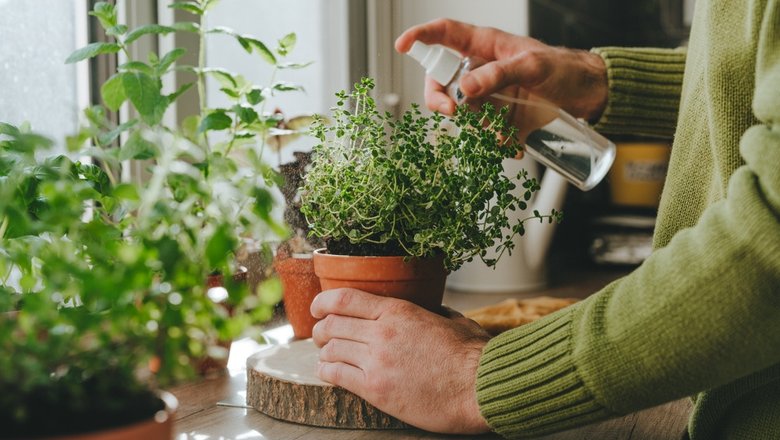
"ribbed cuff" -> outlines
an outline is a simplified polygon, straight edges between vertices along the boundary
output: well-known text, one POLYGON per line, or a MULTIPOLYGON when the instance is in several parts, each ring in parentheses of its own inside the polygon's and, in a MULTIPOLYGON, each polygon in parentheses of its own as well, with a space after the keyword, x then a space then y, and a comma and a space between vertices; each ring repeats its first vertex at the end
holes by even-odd
POLYGON ((504 333, 492 339, 483 352, 477 374, 477 396, 482 414, 494 431, 507 438, 516 438, 542 435, 597 421, 614 415, 595 400, 578 375, 571 354, 571 337, 572 307, 535 322, 504 333))
POLYGON ((686 49, 621 48, 613 47, 593 48, 592 53, 600 55, 606 64, 609 88, 608 104, 602 116, 594 127, 597 131, 610 134, 643 135, 664 138, 672 138, 676 127, 686 55, 686 49))

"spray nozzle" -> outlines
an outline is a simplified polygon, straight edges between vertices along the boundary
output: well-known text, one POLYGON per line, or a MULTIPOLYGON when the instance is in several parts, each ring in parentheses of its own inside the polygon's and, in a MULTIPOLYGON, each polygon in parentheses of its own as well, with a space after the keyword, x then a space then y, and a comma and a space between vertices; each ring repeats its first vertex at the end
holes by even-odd
POLYGON ((446 86, 453 80, 461 65, 462 59, 459 55, 444 46, 438 45, 428 45, 415 40, 408 54, 425 68, 426 74, 442 85, 446 86))

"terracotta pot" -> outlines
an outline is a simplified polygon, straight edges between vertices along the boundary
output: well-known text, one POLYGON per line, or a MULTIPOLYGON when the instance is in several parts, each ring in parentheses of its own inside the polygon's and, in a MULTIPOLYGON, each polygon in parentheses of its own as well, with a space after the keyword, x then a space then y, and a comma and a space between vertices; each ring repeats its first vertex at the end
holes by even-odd
POLYGON ((399 298, 412 302, 432 311, 439 311, 442 300, 446 276, 442 258, 417 259, 413 258, 406 261, 405 257, 331 255, 324 249, 319 249, 314 252, 314 268, 323 290, 346 287, 363 290, 378 295, 399 298))
POLYGON ((312 329, 317 320, 310 314, 310 307, 314 298, 321 290, 319 278, 315 275, 313 261, 310 254, 292 254, 292 256, 275 259, 274 267, 281 280, 283 291, 284 308, 288 320, 292 326, 295 337, 299 339, 311 338, 312 334, 312 329))
POLYGON ((129 425, 86 433, 62 436, 48 437, 38 437, 34 440, 134 440, 138 439, 151 440, 171 440, 173 437, 173 430, 174 414, 178 405, 177 399, 171 393, 161 392, 160 399, 165 403, 165 409, 158 411, 149 418, 129 425))

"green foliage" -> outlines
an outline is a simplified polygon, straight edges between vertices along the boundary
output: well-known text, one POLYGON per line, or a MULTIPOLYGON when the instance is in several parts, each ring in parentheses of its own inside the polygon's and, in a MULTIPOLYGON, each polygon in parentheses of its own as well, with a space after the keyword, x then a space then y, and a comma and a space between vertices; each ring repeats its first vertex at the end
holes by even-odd
MULTIPOLYGON (((50 154, 51 140, 22 128, 0 122, 0 353, 0 423, 11 437, 30 435, 29 427, 46 429, 31 420, 36 411, 112 407, 118 415, 126 411, 124 396, 130 401, 158 386, 167 386, 192 375, 194 362, 206 355, 219 339, 234 338, 256 319, 268 319, 279 294, 278 282, 265 282, 259 292, 248 292, 245 284, 230 283, 238 250, 262 247, 266 241, 283 238, 289 231, 270 214, 276 206, 269 188, 279 180, 261 159, 267 132, 277 124, 278 116, 264 110, 266 97, 301 87, 252 84, 241 75, 205 66, 201 55, 197 66, 176 65, 185 51, 179 47, 161 56, 132 59, 128 48, 142 36, 194 31, 202 42, 207 35, 222 33, 204 28, 205 16, 217 2, 213 0, 176 1, 172 7, 192 12, 200 22, 185 22, 167 26, 153 24, 131 29, 118 22, 114 5, 99 1, 91 12, 115 41, 90 44, 74 52, 65 62, 71 63, 108 53, 124 52, 129 59, 99 88, 104 105, 84 109, 84 125, 66 140, 68 156, 50 154), (163 125, 164 111, 191 88, 197 88, 201 99, 200 114, 187 119, 180 127, 163 125), (216 270, 224 274, 234 318, 206 295, 205 278, 216 270), (206 107, 202 89, 207 75, 217 76, 232 105, 223 109, 206 107), (163 90, 163 78, 183 69, 196 73, 197 80, 171 92, 163 90), (146 182, 123 182, 119 179, 122 161, 135 161, 150 177, 146 182), (126 104, 135 116, 116 126, 108 116, 126 104), (211 143, 207 133, 222 129, 227 135, 224 141, 211 143)), ((258 38, 227 33, 230 37, 246 43, 266 63, 284 59, 295 45, 295 34, 288 34, 279 41, 282 52, 274 56, 258 38)))
POLYGON ((109 53, 116 53, 120 51, 122 47, 118 44, 114 43, 100 42, 94 42, 74 52, 66 59, 66 63, 73 63, 97 56, 97 55, 109 53))
POLYGON ((443 255, 447 269, 454 270, 477 255, 484 259, 487 250, 495 245, 500 255, 505 250, 511 252, 513 235, 524 233, 523 222, 532 219, 560 219, 560 212, 542 215, 537 212, 513 224, 509 222, 507 212, 527 208, 526 201, 540 186, 524 170, 511 178, 502 174, 502 160, 516 156, 520 145, 513 141, 513 129, 503 121, 507 108, 496 111, 487 103, 479 112, 472 112, 465 106, 459 108, 452 119, 453 128, 447 129, 443 115, 423 116, 416 105, 397 122, 388 114, 380 114, 369 93, 373 86, 373 80, 365 79, 350 93, 338 93, 338 107, 333 110, 334 124, 316 123, 312 130, 321 143, 314 148, 313 167, 308 173, 303 192, 302 210, 310 224, 311 233, 328 241, 347 241, 353 244, 384 244, 402 249, 406 255, 420 257, 443 255), (523 199, 515 198, 511 193, 519 182, 525 190, 523 199))

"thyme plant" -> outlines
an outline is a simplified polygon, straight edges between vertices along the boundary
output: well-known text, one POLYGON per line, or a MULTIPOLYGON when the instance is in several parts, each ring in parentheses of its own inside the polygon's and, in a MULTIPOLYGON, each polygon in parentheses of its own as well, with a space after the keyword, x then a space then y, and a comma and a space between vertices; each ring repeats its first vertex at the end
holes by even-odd
POLYGON ((495 246, 500 255, 513 250, 513 236, 525 233, 524 222, 529 221, 560 221, 562 213, 555 211, 545 215, 535 212, 511 224, 506 213, 517 209, 524 210, 533 193, 539 189, 539 183, 524 170, 511 178, 502 174, 502 160, 516 156, 521 147, 515 140, 514 129, 504 121, 507 108, 497 110, 487 103, 476 113, 463 106, 457 109, 449 127, 441 113, 425 117, 415 105, 397 121, 388 113, 380 114, 370 93, 374 85, 373 80, 367 78, 356 84, 353 93, 339 92, 337 106, 333 111, 334 124, 315 123, 311 132, 321 141, 314 148, 313 165, 307 176, 303 191, 303 212, 310 224, 311 233, 326 240, 330 252, 371 255, 402 255, 416 257, 443 256, 446 269, 453 270, 477 256, 493 266, 497 259, 485 259, 487 249, 495 246), (511 194, 518 184, 523 187, 522 198, 516 198, 511 194))

